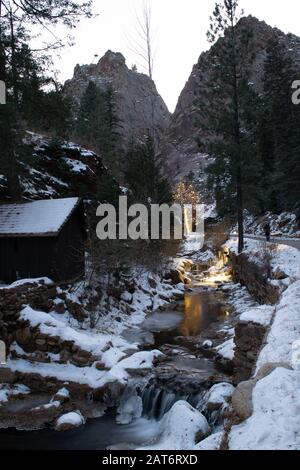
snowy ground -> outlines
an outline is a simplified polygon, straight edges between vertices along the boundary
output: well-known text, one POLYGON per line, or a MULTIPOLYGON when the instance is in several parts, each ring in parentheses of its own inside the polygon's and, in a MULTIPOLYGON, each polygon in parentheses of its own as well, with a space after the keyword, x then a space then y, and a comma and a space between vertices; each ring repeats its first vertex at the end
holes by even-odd
MULTIPOLYGON (((276 245, 272 251, 271 263, 273 272, 280 270, 287 275, 286 289, 283 294, 279 303, 272 313, 272 307, 262 306, 258 315, 259 321, 266 325, 271 325, 266 339, 266 343, 258 357, 256 373, 264 366, 275 363, 275 370, 257 382, 252 393, 253 413, 251 417, 239 425, 233 427, 229 436, 229 449, 234 450, 300 450, 300 397, 299 392, 300 384, 300 252, 296 249, 282 245, 276 245)), ((247 241, 247 252, 254 257, 260 252, 259 241, 247 241)), ((254 320, 256 311, 249 311, 243 315, 243 319, 254 320)), ((231 242, 229 247, 234 249, 235 242, 231 242)))

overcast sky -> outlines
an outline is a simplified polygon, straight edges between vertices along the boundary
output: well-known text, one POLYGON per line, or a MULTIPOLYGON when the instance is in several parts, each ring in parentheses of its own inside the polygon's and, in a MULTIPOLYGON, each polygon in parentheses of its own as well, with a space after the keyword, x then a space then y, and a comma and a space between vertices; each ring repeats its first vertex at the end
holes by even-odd
MULTIPOLYGON (((193 64, 197 62, 200 53, 208 48, 206 33, 209 23, 209 18, 216 0, 150 0, 152 9, 153 25, 156 32, 155 37, 156 53, 154 77, 158 90, 172 112, 175 107, 180 93, 191 72, 193 64)), ((55 59, 55 66, 60 72, 59 77, 61 81, 72 77, 74 67, 77 63, 84 64, 93 62, 95 54, 102 56, 109 49, 123 54, 126 58, 128 67, 140 61, 131 48, 129 38, 135 39, 136 23, 136 12, 141 12, 143 0, 94 0, 94 12, 100 15, 92 20, 83 20, 79 26, 73 33, 76 43, 72 48, 66 48, 61 54, 61 59, 55 59)), ((240 0, 241 7, 245 9, 245 14, 251 14, 266 22, 272 26, 276 26, 285 32, 291 32, 300 36, 300 0, 240 0)))

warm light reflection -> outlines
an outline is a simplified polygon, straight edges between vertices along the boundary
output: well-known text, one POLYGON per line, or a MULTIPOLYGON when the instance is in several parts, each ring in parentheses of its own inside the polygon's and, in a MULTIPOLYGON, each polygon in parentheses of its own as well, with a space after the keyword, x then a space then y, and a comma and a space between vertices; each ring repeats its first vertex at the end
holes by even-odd
POLYGON ((232 281, 232 276, 227 272, 229 271, 222 271, 220 272, 214 273, 210 273, 210 274, 195 282, 193 282, 193 286, 196 287, 197 285, 199 286, 206 285, 204 286, 215 287, 219 285, 219 284, 223 284, 228 283, 232 281))
POLYGON ((196 336, 201 330, 201 325, 203 314, 203 308, 202 304, 199 300, 198 296, 185 296, 184 307, 184 319, 180 327, 180 333, 184 336, 196 336))

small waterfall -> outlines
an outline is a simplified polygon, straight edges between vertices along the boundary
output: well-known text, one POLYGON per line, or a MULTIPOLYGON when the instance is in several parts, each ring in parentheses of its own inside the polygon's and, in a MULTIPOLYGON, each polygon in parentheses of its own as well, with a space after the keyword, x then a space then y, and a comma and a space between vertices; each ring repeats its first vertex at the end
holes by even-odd
POLYGON ((154 385, 150 385, 144 389, 141 396, 143 404, 143 415, 150 419, 161 420, 166 413, 172 408, 175 403, 181 400, 187 401, 191 406, 198 409, 202 408, 202 403, 203 393, 198 394, 194 395, 189 395, 177 394, 169 392, 163 389, 159 388, 154 385))

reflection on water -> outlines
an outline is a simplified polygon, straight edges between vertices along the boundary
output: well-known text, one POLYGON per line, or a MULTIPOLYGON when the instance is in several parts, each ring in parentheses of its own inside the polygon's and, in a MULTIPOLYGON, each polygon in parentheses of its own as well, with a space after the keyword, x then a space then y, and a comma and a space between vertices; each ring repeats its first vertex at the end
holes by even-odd
POLYGON ((216 299, 216 294, 213 295, 209 293, 193 293, 189 294, 186 294, 184 302, 184 318, 179 328, 179 331, 182 336, 195 336, 203 331, 213 322, 219 319, 227 316, 227 310, 225 305, 221 301, 221 299, 216 299))
POLYGON ((204 312, 203 307, 203 303, 199 300, 199 296, 195 295, 186 295, 184 303, 184 319, 180 327, 180 332, 182 336, 196 336, 199 331, 203 330, 204 312))
POLYGON ((156 312, 148 316, 143 326, 145 330, 153 332, 155 340, 155 346, 159 347, 165 344, 172 344, 176 343, 176 337, 180 336, 189 337, 198 335, 210 326, 210 324, 219 320, 225 320, 230 315, 230 311, 226 302, 226 298, 223 293, 200 291, 196 292, 186 293, 183 305, 181 311, 177 312, 172 311, 168 312, 156 312))

